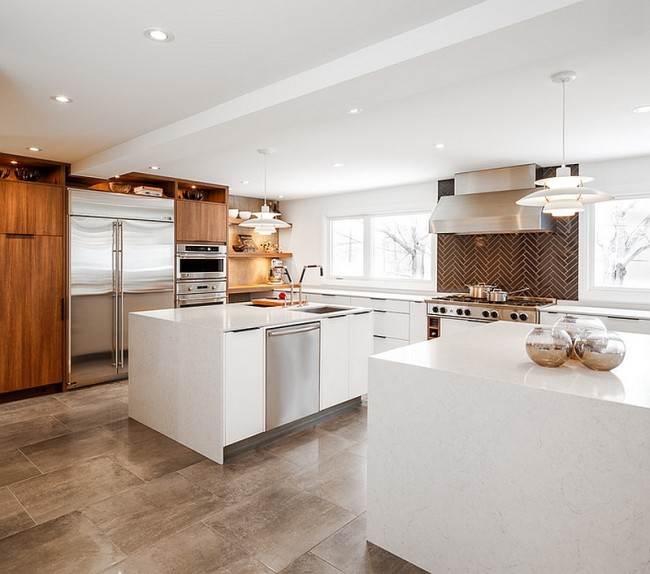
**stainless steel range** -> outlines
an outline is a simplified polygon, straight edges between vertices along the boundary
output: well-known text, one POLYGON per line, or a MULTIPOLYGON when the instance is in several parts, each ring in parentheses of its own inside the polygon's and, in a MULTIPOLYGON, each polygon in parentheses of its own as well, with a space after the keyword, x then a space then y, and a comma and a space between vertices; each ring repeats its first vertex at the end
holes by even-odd
POLYGON ((555 304, 556 300, 552 298, 522 297, 512 297, 504 302, 490 302, 484 299, 472 298, 465 294, 456 294, 447 296, 426 300, 428 320, 428 339, 435 338, 478 325, 499 320, 521 322, 533 324, 539 322, 539 309, 555 304))

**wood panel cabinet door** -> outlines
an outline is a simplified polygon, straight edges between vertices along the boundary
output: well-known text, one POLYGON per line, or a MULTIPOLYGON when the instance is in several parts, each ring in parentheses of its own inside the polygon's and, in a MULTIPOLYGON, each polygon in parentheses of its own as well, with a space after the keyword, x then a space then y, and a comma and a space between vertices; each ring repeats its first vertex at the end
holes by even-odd
POLYGON ((227 243, 227 208, 226 204, 185 200, 176 200, 176 219, 175 223, 176 233, 176 240, 180 242, 204 242, 227 243))
POLYGON ((63 238, 52 236, 0 235, 0 268, 6 278, 0 304, 0 312, 5 326, 0 332, 0 392, 5 392, 63 382, 64 348, 64 324, 63 313, 64 281, 63 238))
POLYGON ((64 216, 65 212, 64 187, 44 184, 5 180, 0 182, 0 233, 7 233, 63 236, 64 227, 64 216))

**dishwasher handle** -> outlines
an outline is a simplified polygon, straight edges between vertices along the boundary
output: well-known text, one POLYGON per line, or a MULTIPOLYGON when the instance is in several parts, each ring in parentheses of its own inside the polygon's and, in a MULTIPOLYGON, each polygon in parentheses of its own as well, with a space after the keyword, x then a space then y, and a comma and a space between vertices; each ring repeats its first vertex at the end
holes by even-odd
POLYGON ((267 330, 267 337, 274 337, 286 335, 295 334, 316 330, 320 328, 320 323, 313 323, 305 325, 301 325, 294 328, 281 328, 273 330, 267 330))

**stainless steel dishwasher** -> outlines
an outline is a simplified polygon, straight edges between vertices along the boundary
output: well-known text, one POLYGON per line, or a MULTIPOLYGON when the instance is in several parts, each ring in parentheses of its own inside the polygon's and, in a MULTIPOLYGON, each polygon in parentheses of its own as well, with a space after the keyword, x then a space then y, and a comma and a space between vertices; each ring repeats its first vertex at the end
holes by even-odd
POLYGON ((320 357, 320 322, 315 322, 271 329, 266 331, 266 430, 272 429, 319 411, 320 357))

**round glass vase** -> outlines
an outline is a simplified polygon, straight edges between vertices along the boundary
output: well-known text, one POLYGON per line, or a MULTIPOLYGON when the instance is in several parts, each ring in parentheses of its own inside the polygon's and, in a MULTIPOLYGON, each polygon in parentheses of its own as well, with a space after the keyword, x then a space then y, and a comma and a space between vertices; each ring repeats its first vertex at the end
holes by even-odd
POLYGON ((606 332, 606 328, 603 322, 596 317, 586 316, 580 316, 567 314, 562 316, 554 323, 553 328, 566 331, 570 338, 572 346, 570 358, 575 359, 579 359, 574 349, 576 340, 581 333, 588 331, 601 331, 606 332))
POLYGON ((558 367, 565 363, 569 358, 573 348, 571 339, 566 331, 549 326, 537 326, 528 333, 525 343, 526 347, 526 351, 531 360, 544 367, 558 367))
POLYGON ((574 351, 581 363, 590 369, 600 371, 609 371, 620 365, 625 356, 626 349, 624 343, 618 334, 610 331, 592 330, 588 330, 582 332, 577 338, 574 345, 574 351))

